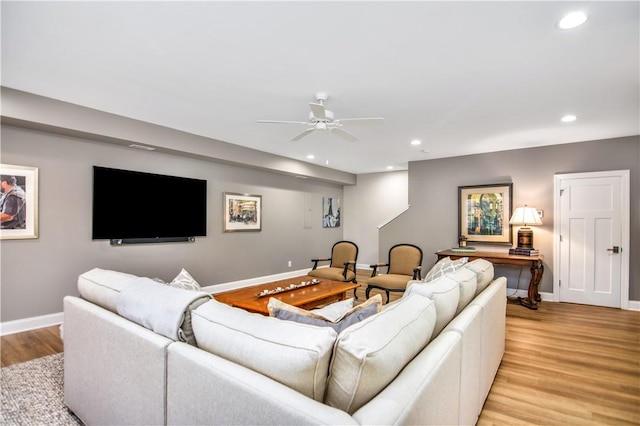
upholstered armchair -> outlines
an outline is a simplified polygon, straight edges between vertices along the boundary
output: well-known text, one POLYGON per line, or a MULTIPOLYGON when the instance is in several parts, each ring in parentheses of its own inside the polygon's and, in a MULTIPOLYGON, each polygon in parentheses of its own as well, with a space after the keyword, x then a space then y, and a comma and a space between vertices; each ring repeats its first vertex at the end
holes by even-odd
POLYGON ((333 245, 330 258, 316 259, 312 259, 313 267, 307 274, 309 276, 337 281, 352 282, 356 283, 356 263, 358 252, 358 247, 355 243, 348 241, 339 241, 333 245), (319 262, 330 262, 329 266, 325 268, 318 268, 319 262))
POLYGON ((411 244, 397 244, 390 248, 387 263, 379 263, 371 265, 372 271, 371 277, 368 281, 368 285, 366 289, 366 296, 368 300, 371 289, 378 289, 384 291, 387 299, 385 303, 389 302, 390 292, 403 292, 406 290, 407 282, 411 280, 421 279, 421 275, 423 252, 419 247, 411 244), (387 273, 382 275, 378 274, 380 268, 387 267, 387 273))

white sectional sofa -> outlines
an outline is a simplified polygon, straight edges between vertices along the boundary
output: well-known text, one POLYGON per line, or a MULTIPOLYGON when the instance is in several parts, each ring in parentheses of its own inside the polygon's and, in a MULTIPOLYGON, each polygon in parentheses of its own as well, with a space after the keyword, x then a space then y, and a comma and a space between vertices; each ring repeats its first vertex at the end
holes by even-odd
POLYGON ((136 276, 96 268, 78 277, 80 297, 68 296, 64 299, 65 403, 86 424, 204 425, 399 424, 439 425, 476 423, 504 353, 506 294, 506 278, 493 279, 493 267, 489 262, 475 261, 463 266, 464 272, 451 272, 429 283, 413 282, 401 299, 386 306, 380 312, 337 333, 332 329, 256 315, 219 303, 203 293, 191 292, 188 297, 171 292, 156 299, 157 287, 136 276), (163 307, 160 316, 151 311, 144 315, 126 313, 124 297, 141 284, 149 285, 141 302, 163 307), (182 300, 171 305, 167 300, 182 300), (166 325, 175 324, 175 331, 166 325))

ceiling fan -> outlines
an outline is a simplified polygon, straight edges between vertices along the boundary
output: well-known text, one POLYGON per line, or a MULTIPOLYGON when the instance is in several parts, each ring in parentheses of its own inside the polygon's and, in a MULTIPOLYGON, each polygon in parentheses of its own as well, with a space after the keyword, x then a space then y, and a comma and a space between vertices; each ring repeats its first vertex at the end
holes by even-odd
POLYGON ((311 110, 309 114, 309 121, 287 121, 265 120, 258 120, 258 123, 272 123, 295 124, 301 124, 309 127, 292 138, 291 141, 297 141, 317 130, 326 130, 347 140, 353 142, 359 138, 341 128, 345 125, 362 125, 375 124, 384 122, 384 118, 377 117, 367 118, 356 118, 334 119, 333 112, 325 108, 325 102, 328 97, 327 93, 316 93, 316 102, 309 104, 311 110))

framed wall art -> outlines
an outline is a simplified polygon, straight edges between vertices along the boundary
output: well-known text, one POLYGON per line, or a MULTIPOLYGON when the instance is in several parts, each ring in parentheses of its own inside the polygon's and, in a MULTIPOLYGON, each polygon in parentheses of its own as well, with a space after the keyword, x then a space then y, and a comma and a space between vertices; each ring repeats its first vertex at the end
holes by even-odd
POLYGON ((254 195, 238 193, 225 192, 223 202, 224 232, 255 231, 261 231, 262 199, 260 195, 254 195))
POLYGON ((340 202, 340 198, 335 198, 323 197, 323 228, 332 228, 339 227, 341 218, 340 202))
POLYGON ((0 202, 0 239, 4 240, 13 239, 29 239, 38 238, 38 168, 4 164, 0 164, 1 185, 0 202))
POLYGON ((464 236, 470 242, 504 244, 512 244, 512 238, 511 226, 509 222, 512 211, 512 182, 502 184, 495 184, 475 186, 459 186, 459 237, 464 236))

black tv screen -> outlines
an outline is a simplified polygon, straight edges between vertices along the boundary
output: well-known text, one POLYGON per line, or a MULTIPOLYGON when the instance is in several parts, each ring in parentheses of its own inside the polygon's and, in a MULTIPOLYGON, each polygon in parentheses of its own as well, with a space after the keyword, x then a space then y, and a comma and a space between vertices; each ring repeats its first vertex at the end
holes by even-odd
POLYGON ((147 173, 93 166, 93 212, 92 235, 93 240, 108 239, 153 239, 206 236, 207 190, 206 180, 147 173))

